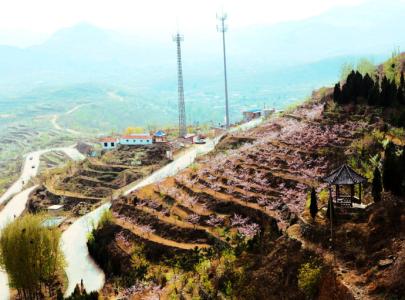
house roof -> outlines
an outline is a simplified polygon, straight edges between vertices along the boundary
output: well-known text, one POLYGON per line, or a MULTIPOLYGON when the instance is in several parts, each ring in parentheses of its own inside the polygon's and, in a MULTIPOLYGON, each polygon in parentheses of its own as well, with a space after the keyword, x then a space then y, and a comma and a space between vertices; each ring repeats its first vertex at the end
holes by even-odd
POLYGON ((184 138, 189 138, 197 136, 195 135, 197 134, 189 133, 185 135, 184 138))
POLYGON ((125 135, 121 136, 121 139, 151 139, 152 137, 148 134, 138 134, 136 135, 125 135))
POLYGON ((65 205, 59 204, 54 204, 56 205, 52 205, 47 208, 49 210, 56 210, 60 209, 65 205))
POLYGON ((154 134, 154 136, 161 137, 166 136, 166 133, 164 131, 160 130, 158 132, 157 130, 154 134))
POLYGON ((328 175, 323 178, 323 181, 334 185, 350 185, 359 183, 363 183, 367 182, 367 178, 359 174, 346 164, 345 164, 340 167, 334 170, 328 175))
POLYGON ((100 141, 103 142, 115 142, 119 139, 118 138, 110 137, 103 137, 105 138, 101 138, 100 141))

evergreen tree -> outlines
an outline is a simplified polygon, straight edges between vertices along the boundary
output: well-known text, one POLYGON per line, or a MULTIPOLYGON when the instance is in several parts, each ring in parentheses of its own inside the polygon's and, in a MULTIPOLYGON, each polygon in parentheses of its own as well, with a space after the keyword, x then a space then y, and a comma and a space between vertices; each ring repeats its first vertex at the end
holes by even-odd
POLYGON ((343 100, 343 103, 347 103, 354 102, 354 99, 356 95, 356 75, 355 71, 352 70, 352 71, 348 76, 345 84, 343 85, 342 90, 342 94, 345 96, 343 100))
POLYGON ((310 205, 309 207, 310 213, 313 219, 315 219, 316 215, 318 211, 317 198, 316 192, 314 187, 313 186, 311 190, 310 201, 310 205))
POLYGON ((372 189, 372 194, 374 201, 374 202, 378 202, 381 200, 382 184, 381 179, 381 175, 380 171, 378 167, 375 167, 374 174, 373 172, 372 189))
POLYGON ((340 82, 336 83, 334 87, 333 98, 335 102, 340 104, 342 99, 341 98, 341 93, 340 82))
POLYGON ((361 92, 360 96, 367 99, 370 94, 372 89, 373 89, 374 85, 374 81, 373 80, 369 75, 370 74, 366 74, 363 79, 362 84, 361 92))
POLYGON ((358 97, 362 96, 363 82, 363 77, 360 72, 356 71, 355 73, 353 85, 353 89, 352 93, 353 93, 352 97, 352 101, 355 103, 357 103, 357 101, 358 97))
POLYGON ((373 106, 377 106, 381 105, 381 100, 380 87, 378 82, 375 82, 372 88, 368 97, 368 104, 373 106))
POLYGON ((392 103, 390 93, 390 83, 386 76, 383 76, 383 78, 381 82, 381 102, 382 106, 387 107, 391 106, 392 103))

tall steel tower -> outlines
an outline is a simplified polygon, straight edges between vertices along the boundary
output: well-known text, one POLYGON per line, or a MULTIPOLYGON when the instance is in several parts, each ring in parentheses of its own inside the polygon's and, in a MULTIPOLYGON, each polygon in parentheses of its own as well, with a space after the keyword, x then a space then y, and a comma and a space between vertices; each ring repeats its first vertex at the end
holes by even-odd
POLYGON ((218 23, 217 28, 218 32, 222 33, 223 51, 223 56, 224 72, 225 92, 225 104, 226 116, 225 114, 226 122, 226 128, 229 128, 230 126, 229 112, 228 95, 227 74, 226 52, 225 37, 225 32, 227 31, 227 27, 225 23, 225 21, 227 18, 227 14, 223 13, 219 15, 217 15, 217 19, 219 20, 219 25, 218 23))
POLYGON ((179 135, 180 137, 184 137, 187 133, 186 123, 185 106, 184 98, 183 77, 182 69, 181 48, 181 43, 184 39, 184 38, 179 32, 173 36, 173 41, 175 41, 177 45, 177 54, 178 76, 178 98, 179 120, 179 135))

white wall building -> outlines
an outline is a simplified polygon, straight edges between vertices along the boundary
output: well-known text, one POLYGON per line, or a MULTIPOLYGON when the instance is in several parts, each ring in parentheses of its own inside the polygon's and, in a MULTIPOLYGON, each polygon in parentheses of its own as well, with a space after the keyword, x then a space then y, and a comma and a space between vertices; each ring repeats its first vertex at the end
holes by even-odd
POLYGON ((122 145, 146 145, 151 144, 153 143, 153 139, 151 135, 147 134, 132 134, 130 135, 121 136, 118 142, 122 145))
POLYGON ((103 149, 106 150, 114 149, 118 146, 119 140, 118 138, 108 137, 104 137, 106 138, 102 138, 100 141, 101 144, 103 149))

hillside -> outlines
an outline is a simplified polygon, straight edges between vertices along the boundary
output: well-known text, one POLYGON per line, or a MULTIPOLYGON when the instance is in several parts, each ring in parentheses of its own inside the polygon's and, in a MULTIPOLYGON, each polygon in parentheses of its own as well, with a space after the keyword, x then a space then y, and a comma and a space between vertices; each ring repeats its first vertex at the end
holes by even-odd
MULTIPOLYGON (((363 104, 366 99, 359 97, 354 104, 338 104, 331 89, 323 89, 312 94, 312 99, 292 110, 244 133, 231 134, 224 137, 214 152, 201 158, 190 168, 174 177, 140 189, 127 196, 112 201, 112 214, 93 234, 93 238, 89 243, 89 251, 106 273, 108 281, 102 293, 119 293, 123 296, 159 294, 166 298, 174 297, 214 299, 222 297, 244 299, 303 299, 307 297, 319 299, 396 299, 404 294, 404 283, 400 273, 405 266, 404 255, 405 209, 404 182, 398 182, 400 188, 391 190, 384 178, 384 191, 379 202, 375 197, 373 178, 376 157, 382 157, 380 163, 385 171, 390 147, 396 147, 400 150, 405 140, 404 130, 391 125, 393 112, 402 110, 402 103, 378 106, 363 104), (351 208, 334 207, 333 238, 331 246, 328 207, 328 187, 321 179, 345 162, 368 179, 362 192, 362 205, 351 208), (313 186, 318 196, 318 212, 313 220, 308 207, 309 193, 313 186)), ((404 60, 400 57, 395 59, 395 70, 403 72, 404 60)), ((351 84, 350 75, 343 86, 343 90, 351 84)), ((400 86, 398 96, 405 91, 400 86)))
POLYGON ((89 157, 83 161, 74 163, 70 162, 63 167, 47 169, 42 175, 40 181, 41 185, 31 193, 27 205, 28 212, 36 213, 46 211, 47 207, 54 204, 64 204, 64 217, 72 217, 83 215, 89 212, 106 200, 110 200, 118 194, 123 192, 122 189, 150 174, 155 170, 160 168, 169 162, 166 156, 167 145, 154 144, 147 147, 133 147, 123 146, 116 150, 104 153, 99 157, 89 157))

